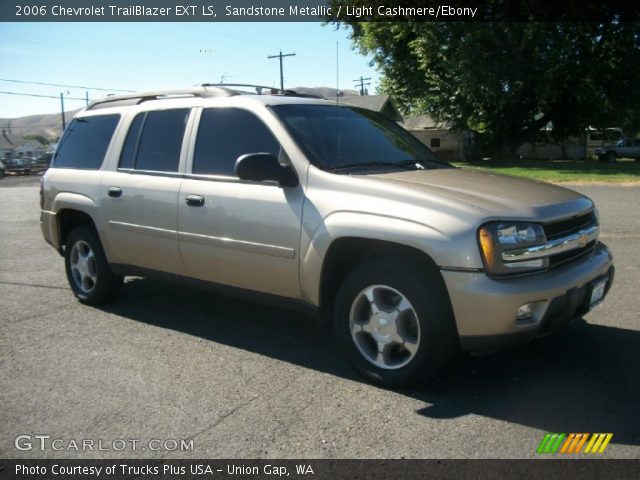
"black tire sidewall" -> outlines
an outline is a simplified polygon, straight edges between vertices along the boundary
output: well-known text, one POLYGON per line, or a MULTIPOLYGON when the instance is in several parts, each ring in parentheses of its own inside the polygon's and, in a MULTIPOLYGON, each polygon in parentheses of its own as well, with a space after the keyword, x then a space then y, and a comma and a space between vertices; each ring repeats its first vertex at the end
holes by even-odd
POLYGON ((456 333, 448 297, 441 280, 420 271, 408 263, 391 260, 379 260, 363 265, 352 272, 342 284, 337 294, 334 309, 334 330, 337 342, 349 361, 359 373, 372 382, 381 386, 390 387, 412 386, 422 384, 440 374, 457 351, 456 333), (353 300, 366 287, 377 284, 387 285, 401 292, 411 303, 417 315, 420 328, 420 345, 416 354, 409 364, 399 369, 388 370, 377 367, 364 358, 357 348, 351 336, 349 325, 349 314, 353 300))

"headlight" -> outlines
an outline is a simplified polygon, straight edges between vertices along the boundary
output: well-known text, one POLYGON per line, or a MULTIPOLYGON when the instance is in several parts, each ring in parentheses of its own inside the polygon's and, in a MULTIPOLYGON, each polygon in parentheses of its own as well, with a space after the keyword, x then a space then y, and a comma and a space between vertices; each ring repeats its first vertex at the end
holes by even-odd
POLYGON ((486 270, 489 274, 498 275, 505 275, 538 270, 548 267, 548 258, 540 259, 508 262, 502 260, 502 253, 505 251, 546 244, 546 239, 542 225, 536 224, 513 222, 494 222, 483 225, 478 232, 478 240, 486 270))

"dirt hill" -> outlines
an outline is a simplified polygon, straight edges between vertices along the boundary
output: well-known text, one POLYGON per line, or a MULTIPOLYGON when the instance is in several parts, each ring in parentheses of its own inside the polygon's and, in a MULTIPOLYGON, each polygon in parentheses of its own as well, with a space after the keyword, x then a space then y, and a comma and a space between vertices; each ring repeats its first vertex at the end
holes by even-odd
MULTIPOLYGON (((9 119, 5 118, 0 118, 0 125, 1 129, 6 131, 11 137, 23 137, 27 135, 33 135, 42 136, 50 139, 54 139, 60 136, 62 132, 62 123, 61 114, 49 114, 33 115, 9 119)), ((78 110, 65 112, 65 117, 68 124, 73 116, 78 110)))

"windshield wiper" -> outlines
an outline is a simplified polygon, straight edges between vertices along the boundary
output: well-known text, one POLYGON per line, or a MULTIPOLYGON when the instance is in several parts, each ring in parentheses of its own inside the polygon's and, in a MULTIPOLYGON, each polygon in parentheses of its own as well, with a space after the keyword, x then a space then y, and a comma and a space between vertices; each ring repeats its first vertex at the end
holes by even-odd
POLYGON ((418 168, 416 165, 419 162, 411 161, 394 162, 372 161, 365 162, 361 162, 340 164, 327 168, 327 170, 332 171, 348 169, 352 168, 365 167, 377 167, 377 166, 401 168, 407 170, 414 170, 418 168))

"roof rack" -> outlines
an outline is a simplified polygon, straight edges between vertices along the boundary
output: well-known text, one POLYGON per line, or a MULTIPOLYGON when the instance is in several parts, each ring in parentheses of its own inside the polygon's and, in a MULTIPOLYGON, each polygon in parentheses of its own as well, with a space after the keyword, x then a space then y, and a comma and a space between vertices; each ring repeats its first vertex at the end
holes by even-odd
POLYGON ((187 88, 141 92, 128 93, 108 96, 94 101, 87 106, 87 110, 92 110, 117 106, 136 105, 151 100, 167 99, 193 96, 194 97, 200 97, 233 96, 242 93, 226 88, 221 88, 215 85, 204 84, 200 86, 187 88))
POLYGON ((263 95, 265 90, 270 95, 294 96, 298 97, 321 98, 321 97, 314 95, 296 92, 295 90, 251 84, 240 84, 218 83, 206 83, 201 85, 203 88, 212 87, 225 89, 238 94, 250 94, 263 95), (250 88, 254 90, 253 92, 242 90, 236 90, 237 86, 242 89, 246 88, 250 88))

